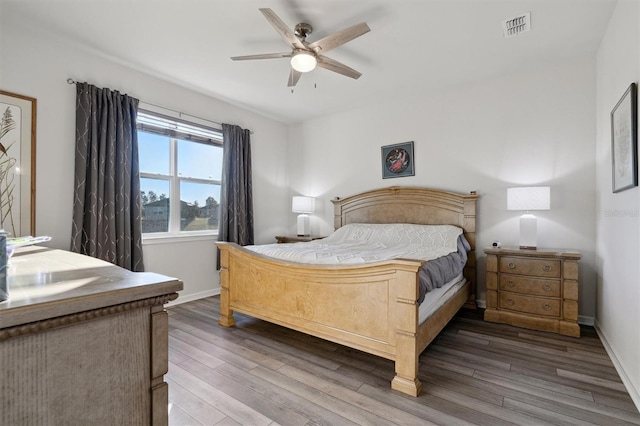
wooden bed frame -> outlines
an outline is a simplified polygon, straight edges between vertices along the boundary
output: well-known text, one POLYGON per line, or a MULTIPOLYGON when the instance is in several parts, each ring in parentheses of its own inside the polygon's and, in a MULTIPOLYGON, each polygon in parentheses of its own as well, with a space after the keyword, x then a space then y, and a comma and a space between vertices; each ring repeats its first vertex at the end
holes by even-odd
POLYGON ((418 324, 418 272, 424 261, 418 260, 398 259, 368 264, 335 266, 302 264, 275 259, 249 251, 233 243, 220 242, 216 243, 221 252, 220 261, 221 300, 219 324, 226 327, 235 326, 234 311, 277 324, 395 361, 395 376, 392 382, 392 389, 414 396, 419 395, 421 384, 417 377, 419 355, 463 305, 475 308, 475 290, 476 278, 475 255, 476 194, 464 195, 432 189, 400 187, 390 187, 371 191, 345 198, 333 200, 335 213, 335 229, 350 223, 388 223, 449 224, 461 227, 472 248, 464 272, 467 282, 456 295, 421 324, 418 324))

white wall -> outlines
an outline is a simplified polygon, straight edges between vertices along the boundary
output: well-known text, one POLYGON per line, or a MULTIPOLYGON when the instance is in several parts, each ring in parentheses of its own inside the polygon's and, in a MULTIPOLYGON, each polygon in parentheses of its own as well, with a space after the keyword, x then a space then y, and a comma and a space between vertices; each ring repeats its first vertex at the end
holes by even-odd
MULTIPOLYGON (((348 196, 361 191, 393 185, 433 187, 463 193, 474 190, 479 194, 477 246, 479 258, 479 298, 484 301, 484 254, 481 249, 497 239, 507 246, 518 246, 519 212, 506 211, 506 187, 536 184, 550 185, 552 196, 551 210, 538 213, 539 246, 576 249, 584 255, 580 265, 580 314, 587 323, 595 314, 595 179, 594 155, 595 145, 595 62, 593 58, 579 58, 556 66, 509 76, 436 94, 417 94, 415 98, 375 104, 368 107, 312 120, 296 126, 291 132, 290 158, 300 158, 291 170, 292 191, 318 197, 319 211, 312 218, 312 234, 329 234, 333 225, 331 198, 348 196), (415 148, 415 176, 382 180, 381 146, 414 140, 415 148)), ((293 229, 294 216, 288 225, 293 229)))
POLYGON ((608 348, 636 405, 640 407, 640 229, 639 223, 640 191, 637 187, 618 193, 612 193, 612 171, 610 112, 632 82, 638 83, 640 79, 640 2, 620 0, 615 10, 597 54, 597 140, 596 144, 597 206, 596 214, 597 220, 597 320, 596 325, 600 335, 608 348))
MULTIPOLYGON (((44 32, 12 15, 10 7, 4 4, 0 20, 0 58, 0 89, 37 98, 37 115, 36 234, 54 237, 49 245, 56 248, 69 249, 71 232, 75 130, 75 87, 66 82, 67 78, 88 82, 100 87, 108 87, 133 96, 143 101, 215 121, 235 124, 253 131, 252 144, 254 186, 255 229, 257 242, 274 242, 273 236, 283 232, 285 219, 290 213, 289 204, 288 175, 282 164, 286 164, 288 130, 285 125, 111 61, 98 53, 79 48, 69 41, 44 32)), ((214 292, 219 288, 218 274, 215 269, 215 254, 213 238, 203 240, 143 246, 146 270, 178 277, 184 281, 185 289, 179 300, 183 301, 214 292)))

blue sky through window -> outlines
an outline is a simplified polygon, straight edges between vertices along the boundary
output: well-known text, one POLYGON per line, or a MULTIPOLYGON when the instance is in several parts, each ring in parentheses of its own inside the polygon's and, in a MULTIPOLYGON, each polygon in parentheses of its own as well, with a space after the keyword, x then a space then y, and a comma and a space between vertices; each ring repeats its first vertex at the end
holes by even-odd
POLYGON ((204 144, 191 142, 182 140, 178 140, 178 176, 196 178, 210 179, 220 181, 221 177, 222 153, 222 148, 204 144))
POLYGON ((180 186, 181 196, 181 200, 190 203, 197 201, 200 207, 205 206, 207 197, 212 196, 219 204, 220 200, 220 186, 218 185, 204 184, 188 182, 182 182, 180 186))
MULTIPOLYGON (((221 177, 222 155, 222 148, 178 139, 178 176, 219 181, 221 177)), ((166 136, 139 131, 138 135, 140 166, 140 173, 170 175, 170 139, 166 136)), ((220 203, 220 186, 216 184, 209 184, 194 182, 182 182, 180 186, 180 200, 190 203, 197 201, 200 206, 204 206, 208 197, 213 196, 216 201, 220 203)), ((141 190, 148 194, 152 190, 159 198, 162 193, 170 198, 169 182, 163 179, 141 178, 141 190)))
POLYGON ((170 173, 170 139, 166 136, 138 131, 138 141, 140 168, 140 172, 145 173, 157 173, 167 175, 170 173))

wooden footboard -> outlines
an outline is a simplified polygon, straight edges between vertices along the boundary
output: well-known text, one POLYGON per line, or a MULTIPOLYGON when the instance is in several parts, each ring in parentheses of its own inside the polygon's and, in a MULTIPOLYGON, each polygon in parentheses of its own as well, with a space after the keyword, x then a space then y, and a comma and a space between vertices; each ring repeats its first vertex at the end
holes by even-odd
POLYGON ((392 360, 396 361, 396 377, 393 382, 396 389, 416 396, 421 385, 417 378, 418 356, 422 349, 418 337, 418 272, 424 261, 399 259, 366 265, 334 266, 298 264, 274 259, 252 252, 232 243, 219 242, 221 269, 221 314, 219 324, 227 327, 234 326, 233 311, 239 312, 392 360))

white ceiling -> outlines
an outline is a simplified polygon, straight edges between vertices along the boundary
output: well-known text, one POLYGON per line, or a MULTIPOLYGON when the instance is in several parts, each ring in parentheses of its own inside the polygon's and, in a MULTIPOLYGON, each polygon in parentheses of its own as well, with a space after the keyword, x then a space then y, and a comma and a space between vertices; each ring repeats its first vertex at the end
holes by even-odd
POLYGON ((615 5, 614 0, 251 0, 0 0, 4 16, 14 16, 67 37, 140 70, 261 113, 286 123, 292 123, 377 102, 435 91, 528 69, 547 66, 572 57, 595 54, 615 5), (287 45, 257 9, 269 7, 291 28, 301 21, 311 24, 315 31, 307 40, 313 41, 362 21, 369 23, 370 32, 326 54, 361 72, 363 76, 357 81, 320 68, 303 75, 293 93, 286 87, 289 70, 288 59, 233 62, 231 56, 287 51, 287 45), (524 12, 531 12, 532 31, 513 38, 503 39, 501 22, 524 12))

